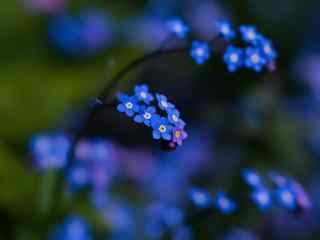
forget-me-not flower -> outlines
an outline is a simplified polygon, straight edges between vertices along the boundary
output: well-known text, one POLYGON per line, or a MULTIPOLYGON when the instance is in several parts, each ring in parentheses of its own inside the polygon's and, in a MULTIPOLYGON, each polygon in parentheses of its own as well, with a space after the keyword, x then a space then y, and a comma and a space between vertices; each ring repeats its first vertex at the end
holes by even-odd
POLYGON ((122 112, 126 113, 127 116, 131 117, 135 116, 133 115, 139 111, 139 109, 138 100, 136 96, 129 96, 125 94, 120 94, 119 93, 118 98, 120 102, 121 103, 117 106, 117 110, 120 112, 122 112))
POLYGON ((245 60, 245 66, 254 70, 257 72, 260 72, 267 62, 266 59, 262 53, 259 48, 255 48, 249 47, 246 50, 245 55, 246 53, 245 60))
POLYGON ((225 53, 223 58, 225 62, 227 65, 228 69, 230 72, 234 72, 243 65, 243 57, 244 55, 243 50, 232 45, 228 47, 225 53))
POLYGON ((167 26, 168 26, 170 32, 174 34, 180 38, 185 38, 187 35, 190 29, 189 28, 182 20, 178 18, 173 18, 175 19, 172 19, 167 22, 167 26))
POLYGON ((151 125, 151 121, 152 117, 156 114, 156 109, 154 107, 150 107, 142 106, 140 109, 139 114, 138 114, 134 117, 134 121, 138 123, 144 123, 145 125, 150 127, 151 125))
POLYGON ((220 21, 217 23, 217 27, 220 35, 226 40, 232 40, 236 35, 236 34, 231 25, 230 22, 226 21, 220 21))
POLYGON ((153 129, 153 138, 157 140, 162 139, 170 141, 172 138, 172 131, 173 127, 172 126, 167 119, 158 115, 154 115, 151 120, 151 125, 153 129))
POLYGON ((210 48, 208 44, 209 43, 198 41, 194 41, 193 40, 192 45, 190 52, 191 57, 192 57, 197 64, 202 64, 206 62, 210 57, 210 48))
POLYGON ((154 99, 153 95, 150 92, 149 94, 149 89, 147 85, 137 85, 134 90, 135 94, 135 95, 138 99, 138 100, 142 101, 147 104, 150 104, 154 99))

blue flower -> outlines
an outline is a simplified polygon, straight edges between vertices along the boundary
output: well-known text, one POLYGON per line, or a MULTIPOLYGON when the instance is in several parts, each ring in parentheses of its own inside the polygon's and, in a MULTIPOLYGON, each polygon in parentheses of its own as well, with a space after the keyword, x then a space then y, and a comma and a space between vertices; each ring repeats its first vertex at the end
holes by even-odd
POLYGON ((41 170, 54 169, 59 169, 63 168, 67 164, 68 154, 71 144, 70 139, 66 135, 57 133, 51 134, 40 134, 32 137, 30 145, 30 150, 32 154, 35 161, 36 166, 41 170))
POLYGON ((202 64, 206 62, 210 57, 210 49, 208 43, 199 41, 193 41, 190 53, 191 56, 197 64, 202 64))
POLYGON ((91 240, 92 238, 91 234, 91 230, 89 226, 85 220, 80 217, 76 216, 68 216, 62 225, 58 226, 56 230, 50 235, 49 239, 52 240, 62 240, 60 239, 67 240, 75 240, 73 239, 82 240, 91 240))
POLYGON ((242 176, 244 180, 249 186, 254 187, 261 187, 263 184, 261 178, 261 176, 256 171, 249 169, 244 169, 242 172, 242 176))
POLYGON ((282 207, 286 209, 293 210, 295 210, 297 206, 296 197, 295 193, 294 192, 290 187, 279 187, 276 191, 276 197, 278 204, 282 207))
POLYGON ((170 20, 167 23, 167 25, 170 31, 180 38, 185 38, 190 29, 189 28, 181 19, 175 18, 170 20))
POLYGON ((137 85, 134 90, 135 92, 135 94, 138 99, 139 100, 145 102, 146 104, 150 104, 154 99, 153 95, 149 93, 149 89, 147 85, 137 85))
POLYGON ((168 101, 166 96, 158 94, 156 94, 156 98, 158 102, 158 105, 161 110, 168 111, 170 109, 174 108, 174 105, 169 102, 168 101))
POLYGON ((251 195, 251 199, 257 206, 260 210, 265 210, 269 209, 272 205, 272 197, 270 191, 262 187, 263 188, 259 188, 253 191, 251 195))
POLYGON ((259 47, 261 47, 261 50, 264 55, 265 58, 269 61, 274 61, 277 57, 277 53, 273 46, 272 42, 269 40, 263 37, 260 37, 259 40, 259 47))
POLYGON ((227 65, 228 69, 230 72, 234 72, 240 67, 243 65, 243 50, 239 48, 235 47, 231 45, 231 46, 228 47, 224 55, 224 60, 227 65))
POLYGON ((189 193, 189 197, 193 204, 194 204, 198 207, 203 209, 211 207, 213 204, 213 199, 210 193, 204 190, 197 188, 193 188, 189 193))
POLYGON ((265 65, 266 64, 266 60, 260 49, 256 48, 252 48, 250 47, 246 49, 246 51, 245 64, 247 68, 250 68, 258 72, 260 72, 265 65))
POLYGON ((72 167, 67 175, 67 180, 69 188, 72 191, 74 191, 82 188, 88 186, 88 185, 90 181, 90 176, 89 172, 87 168, 83 166, 78 166, 78 165, 76 166, 72 166, 72 167))
POLYGON ((173 109, 168 109, 167 114, 168 112, 168 118, 169 122, 175 125, 181 125, 181 127, 184 127, 183 124, 185 125, 185 124, 180 118, 180 113, 177 109, 171 108, 173 109))
POLYGON ((162 139, 170 141, 172 138, 172 131, 173 127, 172 127, 167 119, 158 115, 154 115, 151 120, 151 125, 153 129, 153 138, 157 140, 162 139))
POLYGON ((218 209, 222 214, 226 214, 227 215, 231 214, 236 210, 237 206, 235 202, 231 199, 223 192, 218 192, 215 197, 214 206, 215 204, 216 209, 218 209))
POLYGON ((250 25, 242 25, 244 26, 240 26, 240 30, 242 37, 243 41, 244 41, 251 44, 256 44, 260 37, 260 34, 257 32, 255 27, 250 25))
POLYGON ((219 33, 225 40, 229 40, 233 39, 236 35, 236 34, 231 25, 230 22, 226 21, 219 21, 217 24, 218 29, 219 33))
POLYGON ((137 97, 135 96, 131 97, 125 94, 120 94, 119 93, 118 98, 121 103, 117 106, 117 110, 120 112, 125 112, 127 116, 132 117, 133 117, 134 114, 139 111, 139 107, 137 103, 138 101, 137 97))
POLYGON ((151 125, 151 120, 154 115, 155 113, 156 115, 156 109, 153 107, 148 107, 142 106, 140 109, 139 114, 134 117, 134 121, 138 123, 144 123, 145 125, 150 127, 151 125))

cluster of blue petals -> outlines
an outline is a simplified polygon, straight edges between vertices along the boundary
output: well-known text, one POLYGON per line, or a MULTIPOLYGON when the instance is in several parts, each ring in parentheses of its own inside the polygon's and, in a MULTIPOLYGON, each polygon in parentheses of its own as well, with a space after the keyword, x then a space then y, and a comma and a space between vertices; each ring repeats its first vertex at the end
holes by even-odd
POLYGON ((235 201, 227 195, 227 193, 220 191, 214 194, 206 190, 198 188, 194 188, 190 190, 189 194, 189 198, 194 205, 198 208, 203 209, 208 209, 212 208, 217 210, 219 212, 224 215, 229 215, 233 213, 237 210, 237 205, 235 201))
POLYGON ((173 104, 169 102, 166 96, 159 94, 151 94, 147 85, 137 85, 134 90, 134 95, 130 96, 123 93, 118 94, 119 103, 117 106, 117 110, 122 113, 125 113, 128 117, 132 118, 134 122, 144 125, 152 129, 152 135, 155 140, 159 140, 161 139, 169 142, 169 146, 174 147, 182 145, 183 141, 187 138, 187 134, 184 129, 186 124, 180 117, 180 113, 173 104))
POLYGON ((49 133, 47 134, 42 134, 34 135, 31 140, 29 148, 33 158, 36 168, 41 170, 60 169, 64 168, 67 163, 67 159, 69 150, 71 145, 71 142, 69 137, 62 133, 49 133))
POLYGON ((239 31, 241 36, 241 39, 245 46, 246 47, 238 47, 230 41, 236 38, 236 32, 233 28, 229 22, 221 22, 217 24, 220 35, 230 44, 227 48, 223 57, 229 71, 234 72, 240 68, 243 67, 259 72, 265 67, 271 68, 275 64, 273 64, 277 57, 277 53, 273 46, 272 41, 265 37, 257 31, 255 26, 247 25, 243 25, 239 27, 239 31))
POLYGON ((269 173, 268 178, 263 178, 257 171, 250 169, 246 169, 242 171, 242 176, 247 185, 249 185, 251 190, 250 198, 253 203, 261 210, 265 210, 269 209, 273 207, 278 207, 286 209, 294 212, 300 210, 306 210, 311 208, 311 202, 309 197, 298 182, 288 177, 282 175, 276 172, 269 173))
MULTIPOLYGON (((277 57, 277 52, 274 48, 271 40, 265 37, 257 31, 255 26, 247 25, 241 25, 238 32, 229 21, 219 21, 216 25, 220 37, 224 39, 228 45, 224 54, 223 59, 226 64, 229 71, 234 72, 241 68, 247 68, 259 72, 266 66, 269 70, 273 70, 275 61, 277 57), (237 46, 233 41, 238 41, 237 34, 239 34, 242 42, 242 46, 237 46)), ((194 40, 191 45, 190 54, 192 58, 197 64, 201 65, 208 61, 214 51, 214 46, 210 42, 194 40)), ((175 18, 168 21, 167 25, 169 31, 179 38, 183 39, 187 36, 191 29, 179 18, 175 18)))

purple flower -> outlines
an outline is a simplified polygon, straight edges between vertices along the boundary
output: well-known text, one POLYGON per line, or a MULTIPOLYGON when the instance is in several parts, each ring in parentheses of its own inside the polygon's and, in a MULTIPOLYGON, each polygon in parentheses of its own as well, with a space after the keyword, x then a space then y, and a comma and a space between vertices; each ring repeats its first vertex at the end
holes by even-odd
POLYGON ((134 117, 134 121, 138 123, 143 123, 147 126, 150 127, 151 125, 151 121, 152 117, 156 114, 156 109, 153 107, 148 107, 142 106, 141 108, 140 106, 140 110, 139 114, 134 117))
POLYGON ((153 138, 157 140, 162 139, 170 141, 172 138, 172 131, 173 127, 170 124, 167 119, 158 115, 154 115, 154 116, 151 121, 151 125, 153 129, 153 138))
POLYGON ((172 135, 173 135, 172 141, 180 146, 181 146, 183 142, 188 136, 188 135, 184 130, 183 128, 178 127, 174 127, 172 131, 172 135))
POLYGON ((138 99, 138 100, 142 101, 147 104, 150 104, 154 99, 153 95, 149 93, 149 89, 147 85, 137 85, 134 90, 135 91, 135 95, 138 99))
POLYGON ((120 112, 122 112, 126 113, 127 116, 131 117, 135 116, 133 115, 139 111, 139 109, 138 100, 136 96, 133 96, 131 97, 125 94, 120 94, 119 93, 118 98, 121 103, 117 106, 117 110, 120 112))

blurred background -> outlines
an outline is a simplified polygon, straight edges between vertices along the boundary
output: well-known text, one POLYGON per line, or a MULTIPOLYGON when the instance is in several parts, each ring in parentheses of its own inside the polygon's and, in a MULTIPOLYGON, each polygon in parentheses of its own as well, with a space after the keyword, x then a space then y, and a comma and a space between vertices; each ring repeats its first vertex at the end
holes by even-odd
POLYGON ((3 125, 0 129, 0 239, 78 239, 182 239, 235 239, 240 240, 263 239, 319 239, 320 213, 320 118, 318 104, 320 100, 320 32, 319 1, 313 0, 258 0, 231 1, 227 0, 148 0, 144 1, 58 0, 20 0, 2 2, 0 10, 0 67, 1 71, 0 90, 0 118, 3 125), (68 141, 82 128, 86 118, 88 102, 99 93, 115 74, 135 59, 159 47, 169 34, 163 21, 173 16, 179 16, 189 25, 196 39, 208 40, 217 33, 215 22, 225 18, 235 25, 252 24, 272 41, 279 54, 276 72, 258 74, 250 71, 228 72, 219 54, 215 55, 203 66, 196 65, 188 54, 174 54, 153 59, 130 73, 116 90, 131 92, 136 83, 147 83, 153 91, 165 94, 179 109, 187 124, 188 138, 183 146, 172 152, 165 152, 153 141, 149 131, 134 124, 113 108, 107 106, 92 120, 86 130, 77 158, 81 159, 86 153, 90 139, 103 139, 104 147, 92 154, 105 154, 104 162, 95 165, 67 163, 61 167, 43 166, 35 160, 32 151, 36 139, 42 135, 58 133, 59 152, 68 147, 68 141), (291 176, 303 185, 313 202, 313 208, 298 215, 276 208, 261 213, 253 204, 244 202, 235 214, 228 217, 210 210, 207 214, 190 218, 184 223, 183 218, 196 211, 188 201, 185 193, 194 185, 215 191, 224 190, 238 201, 247 190, 241 182, 241 171, 245 168, 254 168, 264 174, 272 170, 291 176))

